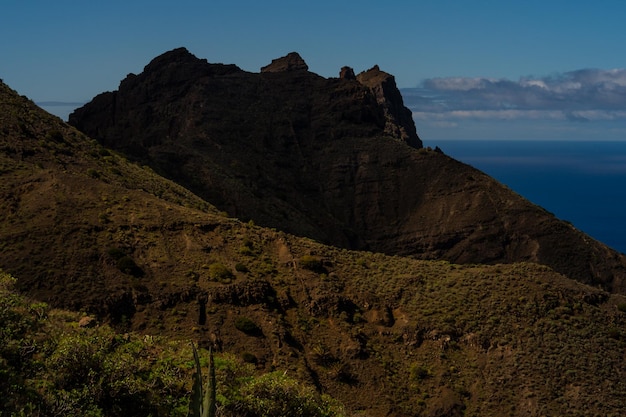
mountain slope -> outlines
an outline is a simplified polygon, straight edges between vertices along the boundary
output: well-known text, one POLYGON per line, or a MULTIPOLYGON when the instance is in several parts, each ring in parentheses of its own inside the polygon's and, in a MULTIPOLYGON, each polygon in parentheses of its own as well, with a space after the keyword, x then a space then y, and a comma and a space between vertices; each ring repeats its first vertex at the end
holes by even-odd
POLYGON ((195 217, 218 213, 214 208, 185 189, 154 174, 150 169, 131 164, 124 158, 106 149, 14 92, 2 83, 0 87, 0 123, 2 127, 0 138, 0 234, 0 262, 5 270, 22 277, 18 285, 32 295, 65 307, 85 307, 102 309, 102 313, 119 315, 124 313, 114 312, 116 297, 128 297, 125 287, 132 277, 121 272, 107 251, 114 247, 126 252, 127 257, 133 257, 132 240, 127 236, 140 232, 159 237, 169 228, 176 228, 181 216, 192 222, 195 217), (102 294, 112 294, 110 300, 102 294))
POLYGON ((101 94, 71 115, 70 122, 90 136, 178 182, 232 216, 346 248, 363 249, 424 259, 443 259, 463 263, 487 263, 529 261, 547 265, 568 276, 616 292, 626 292, 626 258, 561 221, 480 172, 438 152, 423 149, 408 110, 404 106, 392 76, 375 67, 358 75, 344 67, 341 78, 326 79, 309 72, 303 60, 296 53, 274 61, 257 74, 245 72, 233 65, 209 64, 180 48, 153 59, 140 75, 130 75, 122 81, 118 91, 101 94))
MULTIPOLYGON (((147 335, 142 343, 150 345, 152 334, 182 340, 192 339, 254 365, 260 372, 277 369, 343 401, 350 415, 391 416, 500 415, 622 415, 626 401, 623 354, 625 343, 626 298, 575 282, 543 266, 523 263, 491 266, 459 265, 341 249, 224 217, 190 192, 105 149, 2 85, 0 89, 0 195, 0 268, 16 276, 19 290, 42 301, 87 313, 97 322, 110 322, 123 333, 134 331, 147 335)), ((26 387, 33 375, 64 355, 54 347, 64 332, 45 342, 39 329, 34 336, 10 341, 0 366, 31 363, 12 384, 26 387)), ((113 337, 108 330, 83 330, 77 333, 100 341, 116 354, 142 346, 135 334, 113 337)), ((97 392, 88 380, 101 362, 80 355, 76 360, 84 377, 72 383, 97 392)), ((42 305, 18 309, 28 315, 22 324, 46 316, 42 305)), ((1 303, 0 318, 16 322, 15 301, 1 303)), ((133 401, 129 408, 109 415, 148 415, 149 408, 133 412, 142 402, 133 401)), ((154 361, 154 372, 164 372, 165 357, 154 361)), ((65 373, 36 388, 44 391, 65 373)), ((78 324, 73 315, 67 319, 74 333, 78 324)), ((125 400, 118 392, 111 400, 118 404, 125 400)), ((418 153, 426 162, 434 152, 418 153)), ((152 375, 143 367, 138 376, 152 375)))

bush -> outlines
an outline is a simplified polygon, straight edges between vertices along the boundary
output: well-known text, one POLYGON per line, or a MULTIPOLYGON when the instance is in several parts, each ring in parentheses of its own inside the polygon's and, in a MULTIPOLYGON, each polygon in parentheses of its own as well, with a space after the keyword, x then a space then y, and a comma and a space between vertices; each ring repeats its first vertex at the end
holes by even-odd
POLYGON ((624 303, 619 303, 617 307, 619 311, 624 312, 626 312, 626 302, 622 302, 624 303))
POLYGON ((256 323, 255 323, 250 319, 246 317, 240 316, 235 321, 235 328, 240 331, 249 335, 259 335, 261 332, 261 330, 256 323))
POLYGON ((241 411, 241 415, 253 415, 273 417, 303 417, 340 416, 344 414, 342 408, 325 395, 320 396, 314 389, 286 376, 284 372, 273 372, 257 378, 241 388, 241 403, 237 405, 241 411))
POLYGON ((310 270, 319 273, 325 273, 326 271, 322 263, 321 259, 315 256, 309 255, 305 255, 300 258, 300 265, 302 268, 310 270))
POLYGON ((232 273, 224 264, 217 262, 210 265, 208 269, 209 278, 213 281, 228 283, 233 277, 232 273))
POLYGON ((53 142, 61 143, 65 141, 62 133, 58 130, 52 130, 47 133, 46 138, 48 140, 55 141, 53 142))
MULTIPOLYGON (((42 416, 46 415, 99 417, 104 416, 160 416, 183 417, 188 415, 190 399, 188 382, 195 367, 188 361, 191 354, 189 345, 158 337, 133 334, 117 334, 107 325, 85 328, 75 326, 80 316, 74 313, 51 310, 43 304, 30 302, 14 291, 16 279, 0 270, 0 381, 0 393, 4 394, 0 403, 0 416, 42 416)), ((252 362, 257 358, 251 353, 244 353, 240 359, 226 353, 215 358, 217 399, 222 417, 247 416, 290 416, 331 417, 344 415, 339 405, 326 397, 318 394, 312 386, 305 385, 287 377, 281 372, 259 377, 252 362)))
POLYGON ((96 179, 100 178, 101 173, 96 170, 91 168, 87 170, 87 175, 92 178, 96 179))
POLYGON ((254 253, 250 247, 246 246, 242 246, 239 248, 239 252, 241 255, 248 256, 253 256, 254 254, 254 253))
POLYGON ((249 352, 244 352, 242 355, 242 360, 247 363, 256 364, 257 364, 258 360, 256 356, 253 354, 249 352))
POLYGON ((430 377, 432 375, 430 369, 424 365, 412 364, 409 369, 410 377, 412 381, 420 381, 430 377))
POLYGON ((125 255, 117 260, 117 265, 118 269, 122 272, 136 277, 140 277, 144 275, 143 271, 135 262, 131 257, 125 255))
POLYGON ((239 249, 239 253, 246 256, 253 256, 255 255, 254 250, 254 244, 248 237, 244 238, 242 242, 242 246, 239 249))
POLYGON ((123 250, 122 250, 116 247, 111 247, 107 252, 108 255, 115 260, 118 260, 127 255, 126 254, 123 250))

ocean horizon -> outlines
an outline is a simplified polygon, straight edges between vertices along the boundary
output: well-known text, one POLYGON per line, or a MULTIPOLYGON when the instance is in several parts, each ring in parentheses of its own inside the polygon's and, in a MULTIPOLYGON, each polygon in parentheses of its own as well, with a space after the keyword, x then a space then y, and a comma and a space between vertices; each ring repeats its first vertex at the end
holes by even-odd
POLYGON ((432 147, 438 146, 445 154, 474 167, 493 177, 530 201, 544 208, 560 219, 570 222, 576 228, 622 253, 626 253, 626 141, 615 141, 511 140, 441 140, 437 141, 425 141, 424 145, 432 147))

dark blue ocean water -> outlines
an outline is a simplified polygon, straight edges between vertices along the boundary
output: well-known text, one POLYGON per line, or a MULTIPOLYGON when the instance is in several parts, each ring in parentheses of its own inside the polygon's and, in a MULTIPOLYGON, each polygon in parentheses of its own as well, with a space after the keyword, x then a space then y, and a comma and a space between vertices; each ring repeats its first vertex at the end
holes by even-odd
POLYGON ((580 230, 621 252, 626 254, 626 142, 578 141, 458 141, 425 142, 425 146, 438 146, 448 155, 477 168, 493 177, 529 200, 551 212, 561 219, 569 221, 580 230))

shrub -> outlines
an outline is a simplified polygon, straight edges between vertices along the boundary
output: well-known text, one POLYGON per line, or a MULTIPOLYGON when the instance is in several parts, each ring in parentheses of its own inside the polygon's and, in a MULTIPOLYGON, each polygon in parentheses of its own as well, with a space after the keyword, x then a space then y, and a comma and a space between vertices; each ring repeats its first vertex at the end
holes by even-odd
POLYGON ((87 170, 87 175, 92 178, 97 179, 100 177, 100 173, 96 170, 91 168, 87 170))
POLYGON ((243 316, 239 316, 235 321, 235 328, 240 331, 249 335, 259 335, 261 332, 261 330, 256 323, 250 319, 243 316))
POLYGON ((242 246, 239 248, 239 252, 241 255, 248 256, 253 256, 254 254, 254 253, 250 247, 246 246, 242 246))
POLYGON ((127 255, 126 254, 123 250, 122 250, 116 247, 111 247, 111 248, 107 250, 107 254, 112 258, 115 260, 118 260, 127 255))
POLYGON ((242 411, 241 415, 261 415, 271 417, 280 417, 285 416, 296 417, 339 416, 343 415, 343 411, 339 405, 326 396, 321 396, 312 388, 304 385, 280 372, 273 372, 255 379, 241 388, 241 402, 237 407, 242 411))
POLYGON ((111 156, 111 153, 105 148, 100 148, 98 151, 98 153, 99 155, 104 157, 107 156, 111 156))
POLYGON ((431 372, 429 368, 423 365, 413 364, 412 364, 409 369, 410 376, 411 380, 416 381, 420 381, 425 379, 431 376, 431 372))
POLYGON ((315 272, 322 273, 326 272, 321 260, 318 257, 310 255, 305 255, 300 258, 300 264, 302 268, 310 270, 315 272))
POLYGON ((242 360, 247 363, 256 364, 257 364, 258 360, 256 356, 253 354, 249 352, 246 352, 242 353, 242 360))
POLYGON ((239 253, 246 256, 253 256, 255 255, 254 250, 254 244, 248 237, 244 238, 242 242, 242 246, 239 249, 239 253))
POLYGON ((240 263, 236 263, 235 268, 235 270, 242 273, 246 273, 250 271, 249 270, 244 264, 240 263))
POLYGON ((56 130, 52 130, 47 133, 46 138, 48 140, 54 141, 55 142, 60 143, 64 142, 64 138, 62 133, 60 131, 56 130))
POLYGON ((223 282, 228 283, 233 277, 232 272, 222 263, 217 262, 210 265, 208 269, 209 278, 213 281, 223 282))
POLYGON ((619 303, 617 307, 619 311, 624 312, 626 312, 626 302, 621 302, 623 303, 619 303))
POLYGON ((127 274, 137 277, 143 276, 144 274, 143 270, 139 267, 131 257, 125 255, 117 260, 117 266, 120 271, 127 274))
POLYGON ((189 380, 195 370, 202 383, 198 366, 209 367, 207 376, 215 370, 215 378, 208 378, 217 390, 206 389, 200 396, 219 406, 219 416, 290 416, 331 417, 344 415, 340 405, 327 397, 319 395, 312 386, 302 384, 280 372, 259 377, 252 362, 255 357, 251 352, 238 359, 228 353, 215 358, 214 367, 204 357, 196 355, 190 363, 190 346, 159 337, 134 334, 116 334, 107 324, 85 329, 76 326, 79 316, 74 313, 51 310, 42 303, 31 303, 14 292, 15 279, 0 270, 0 375, 0 393, 7 393, 0 402, 0 416, 39 416, 48 415, 71 416, 158 416, 187 417, 191 408, 189 380))

